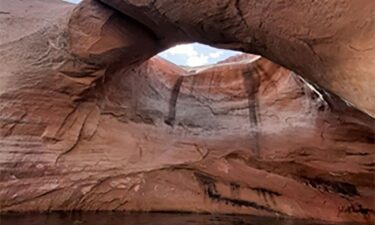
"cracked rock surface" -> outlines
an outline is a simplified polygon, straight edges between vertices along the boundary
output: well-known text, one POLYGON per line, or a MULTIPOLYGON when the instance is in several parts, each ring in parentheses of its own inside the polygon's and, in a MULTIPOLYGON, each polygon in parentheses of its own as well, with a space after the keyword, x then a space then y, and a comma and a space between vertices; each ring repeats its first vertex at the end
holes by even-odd
MULTIPOLYGON (((31 0, 26 1, 16 0, 7 5, 7 14, 0 14, 1 30, 0 45, 0 213, 15 211, 86 210, 117 210, 231 213, 315 219, 337 222, 371 223, 375 218, 375 180, 374 118, 353 107, 331 92, 320 89, 291 71, 266 59, 245 55, 231 58, 215 65, 193 68, 181 68, 154 55, 186 37, 183 28, 172 37, 168 37, 166 30, 152 31, 147 23, 131 15, 125 15, 93 0, 85 1, 73 10, 73 6, 59 1, 31 0), (21 33, 13 33, 12 20, 25 30, 21 33)), ((144 1, 128 1, 133 5, 144 10, 145 15, 158 15, 142 5, 144 1)), ((285 62, 295 63, 289 55, 285 54, 285 62)), ((164 17, 158 24, 171 24, 164 17)))

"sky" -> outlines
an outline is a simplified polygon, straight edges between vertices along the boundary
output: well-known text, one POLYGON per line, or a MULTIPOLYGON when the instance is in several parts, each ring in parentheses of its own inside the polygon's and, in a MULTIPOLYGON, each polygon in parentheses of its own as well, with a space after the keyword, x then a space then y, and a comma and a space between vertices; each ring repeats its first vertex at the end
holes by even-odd
POLYGON ((241 53, 239 52, 233 51, 214 48, 209 46, 197 43, 188 44, 178 45, 158 54, 160 56, 178 65, 191 66, 189 67, 199 66, 217 63, 219 61, 221 61, 229 57, 241 53))
MULTIPOLYGON (((194 67, 195 66, 199 66, 213 64, 223 60, 229 57, 241 53, 239 52, 233 51, 214 48, 209 46, 195 43, 188 44, 178 45, 160 53, 159 56, 178 65, 194 67)), ((79 3, 81 0, 63 0, 72 3, 79 3)))

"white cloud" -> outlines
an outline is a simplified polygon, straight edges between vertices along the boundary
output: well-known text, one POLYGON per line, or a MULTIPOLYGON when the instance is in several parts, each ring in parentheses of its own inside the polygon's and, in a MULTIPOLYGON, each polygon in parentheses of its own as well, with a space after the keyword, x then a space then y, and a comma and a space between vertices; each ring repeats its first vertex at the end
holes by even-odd
POLYGON ((169 49, 161 55, 171 55, 173 56, 180 55, 187 59, 186 60, 186 65, 192 67, 197 66, 201 66, 209 63, 209 59, 210 57, 209 55, 201 54, 194 48, 194 45, 190 44, 184 44, 182 45, 178 45, 169 49))
POLYGON ((215 59, 219 58, 220 56, 224 54, 224 52, 222 51, 215 51, 217 52, 213 52, 209 54, 209 57, 215 59))
POLYGON ((193 56, 197 56, 198 54, 198 53, 192 44, 185 44, 183 45, 178 45, 174 47, 173 47, 166 51, 167 54, 176 55, 182 55, 193 56))
POLYGON ((213 48, 211 47, 196 43, 191 43, 193 44, 188 44, 178 45, 171 48, 159 54, 166 59, 179 65, 184 65, 192 67, 206 65, 215 63, 237 53, 232 51, 225 50, 213 48))
POLYGON ((200 66, 205 65, 209 63, 209 57, 205 55, 201 54, 200 55, 194 56, 189 56, 187 60, 187 63, 186 64, 191 67, 200 66))

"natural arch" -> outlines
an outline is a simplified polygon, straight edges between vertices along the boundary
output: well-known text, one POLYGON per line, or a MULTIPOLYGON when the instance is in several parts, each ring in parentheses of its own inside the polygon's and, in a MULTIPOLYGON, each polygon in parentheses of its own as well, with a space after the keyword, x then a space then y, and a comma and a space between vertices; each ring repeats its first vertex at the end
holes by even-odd
MULTIPOLYGON (((190 21, 181 6, 181 20, 173 20, 173 10, 163 18, 152 8, 160 3, 146 7, 137 0, 125 6, 138 14, 120 13, 94 0, 86 0, 76 8, 62 3, 31 0, 26 2, 18 0, 9 5, 8 20, 16 19, 22 22, 24 33, 12 33, 13 26, 5 26, 1 31, 8 34, 0 36, 0 107, 0 211, 65 210, 143 210, 236 213, 321 219, 332 221, 348 221, 367 222, 374 219, 373 167, 374 161, 374 119, 342 101, 329 91, 316 90, 292 72, 264 58, 251 62, 244 58, 196 71, 187 71, 159 58, 152 56, 174 44, 194 40, 218 46, 260 53, 314 80, 314 70, 331 59, 322 53, 322 62, 303 44, 297 45, 295 51, 287 51, 291 45, 290 40, 271 39, 267 35, 258 33, 253 42, 234 44, 248 37, 237 27, 227 26, 228 34, 220 33, 226 26, 222 22, 220 31, 209 21, 220 20, 218 16, 209 16, 205 23, 190 21), (60 15, 53 21, 38 20, 51 14, 60 15), (28 14, 21 14, 29 4, 41 6, 29 8, 28 14), (231 36, 230 31, 238 28, 237 36, 231 36), (299 54, 306 63, 295 61, 299 54), (26 26, 31 19, 36 23, 26 26)), ((119 10, 128 1, 110 1, 119 10)), ((228 8, 242 8, 240 2, 234 6, 216 5, 228 8)), ((364 65, 362 71, 370 71, 372 65, 364 65)), ((372 92, 363 93, 358 89, 361 96, 371 96, 372 92)), ((208 14, 222 11, 213 8, 208 14)), ((326 70, 341 69, 332 65, 326 70)), ((269 26, 265 20, 260 27, 269 26)), ((372 82, 366 74, 363 79, 372 82)), ((331 87, 338 95, 343 94, 331 87)), ((247 15, 244 10, 238 14, 247 15)), ((368 62, 366 57, 360 63, 368 62)))
POLYGON ((227 0, 192 1, 188 0, 182 1, 165 0, 147 1, 119 0, 100 0, 147 26, 161 40, 167 43, 183 41, 198 41, 203 43, 262 55, 296 72, 306 78, 335 93, 371 115, 375 115, 374 91, 375 63, 369 58, 375 58, 375 45, 374 41, 375 31, 375 2, 371 0, 354 1, 350 0, 337 0, 326 2, 316 1, 312 2, 300 1, 277 1, 271 0, 259 2, 255 1, 227 0))

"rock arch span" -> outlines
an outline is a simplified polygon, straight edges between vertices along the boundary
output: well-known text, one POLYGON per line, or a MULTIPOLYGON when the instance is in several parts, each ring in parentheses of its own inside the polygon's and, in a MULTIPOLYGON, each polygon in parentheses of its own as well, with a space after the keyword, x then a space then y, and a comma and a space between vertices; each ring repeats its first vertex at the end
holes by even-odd
MULTIPOLYGON (((143 210, 236 213, 321 219, 331 221, 346 221, 369 222, 374 219, 374 133, 372 117, 347 104, 331 92, 313 88, 294 73, 264 58, 250 62, 246 55, 211 67, 194 70, 183 69, 153 55, 174 44, 195 40, 219 46, 261 53, 314 81, 313 69, 321 63, 304 44, 295 49, 275 38, 262 43, 262 38, 249 36, 252 42, 235 45, 236 41, 246 40, 246 33, 237 33, 238 37, 219 32, 210 21, 222 22, 220 31, 232 30, 245 31, 236 26, 224 25, 235 13, 224 13, 229 19, 225 20, 214 13, 224 9, 243 9, 241 1, 233 5, 212 4, 217 8, 207 8, 208 22, 189 21, 183 7, 170 4, 181 10, 181 20, 173 20, 173 9, 164 15, 156 0, 152 6, 138 1, 107 1, 122 13, 93 0, 87 0, 75 8, 65 3, 31 0, 26 3, 14 1, 6 5, 9 13, 0 15, 4 25, 0 38, 1 77, 0 90, 0 155, 0 206, 2 212, 16 211, 81 210, 143 210), (296 60, 298 54, 313 66, 299 68, 296 60), (12 32, 14 19, 22 29, 22 33, 12 32), (124 4, 138 14, 133 15, 121 8, 124 4), (45 20, 53 15, 58 15, 55 20, 45 20), (207 36, 208 30, 218 35, 207 36)), ((351 1, 334 1, 345 5, 340 18, 344 19, 351 1)), ((238 10, 243 19, 242 26, 249 22, 246 18, 248 10, 238 10)), ((365 112, 370 106, 348 98, 365 112)), ((366 57, 354 56, 362 63, 368 62, 366 57)), ((333 62, 323 53, 323 63, 333 62)), ((363 81, 374 82, 364 72, 363 81)), ((372 68, 370 64, 362 66, 365 72, 372 68)), ((358 89, 362 96, 370 96, 374 92, 363 93, 358 89)), ((341 69, 332 65, 326 70, 341 69)), ((260 28, 270 26, 266 20, 260 28)), ((333 92, 343 96, 341 92, 331 88, 333 92)), ((271 2, 268 9, 278 6, 271 2)), ((373 23, 370 16, 365 24, 373 23)), ((345 33, 345 23, 340 31, 345 33)), ((372 54, 372 49, 363 54, 372 54)))

